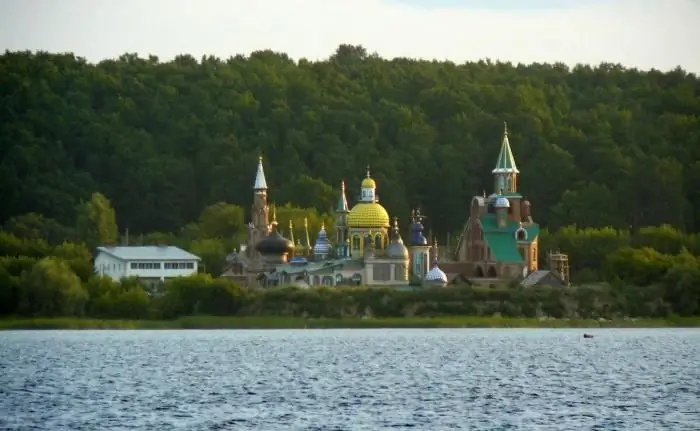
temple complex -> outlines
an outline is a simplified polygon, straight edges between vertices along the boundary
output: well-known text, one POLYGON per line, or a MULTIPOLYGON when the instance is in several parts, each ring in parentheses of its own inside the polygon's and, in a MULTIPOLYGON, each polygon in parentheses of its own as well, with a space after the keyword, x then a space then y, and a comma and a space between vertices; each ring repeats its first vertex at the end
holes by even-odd
POLYGON ((519 171, 510 145, 508 131, 505 125, 498 157, 493 171, 493 192, 472 198, 467 219, 456 247, 440 260, 437 240, 428 241, 424 234, 423 217, 418 209, 411 213, 408 241, 403 241, 397 217, 391 220, 387 211, 379 202, 376 183, 368 167, 361 183, 359 200, 350 208, 346 194, 345 183, 341 182, 335 213, 335 235, 330 235, 322 225, 312 246, 308 225, 305 220, 303 236, 295 241, 293 226, 289 220, 289 239, 281 234, 274 209, 271 214, 267 199, 268 186, 260 157, 253 184, 253 202, 246 244, 229 256, 227 268, 222 275, 246 285, 267 287, 282 285, 313 286, 368 285, 372 286, 445 285, 449 283, 492 283, 519 278, 526 285, 534 285, 545 279, 550 284, 568 284, 568 260, 564 254, 548 259, 557 264, 554 272, 540 270, 538 262, 539 225, 533 220, 530 203, 519 191, 519 171))

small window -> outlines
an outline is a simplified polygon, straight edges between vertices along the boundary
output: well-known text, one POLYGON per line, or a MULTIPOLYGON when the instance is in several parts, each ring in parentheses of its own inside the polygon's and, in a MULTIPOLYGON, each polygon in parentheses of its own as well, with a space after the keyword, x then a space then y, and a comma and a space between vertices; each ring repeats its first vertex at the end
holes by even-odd
POLYGON ((188 262, 187 265, 187 269, 194 269, 194 263, 192 262, 188 262))
POLYGON ((137 269, 137 263, 135 262, 131 262, 130 264, 130 268, 133 269, 137 269))

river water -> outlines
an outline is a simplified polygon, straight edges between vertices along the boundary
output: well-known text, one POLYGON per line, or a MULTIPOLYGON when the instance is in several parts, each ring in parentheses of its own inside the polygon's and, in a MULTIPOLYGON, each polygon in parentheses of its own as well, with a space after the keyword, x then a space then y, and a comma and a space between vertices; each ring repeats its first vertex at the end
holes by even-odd
POLYGON ((700 430, 700 331, 688 329, 659 330, 603 329, 594 331, 595 339, 582 339, 582 330, 510 329, 449 329, 441 330, 399 329, 393 330, 135 331, 0 331, 0 430, 403 430, 683 430, 700 430))

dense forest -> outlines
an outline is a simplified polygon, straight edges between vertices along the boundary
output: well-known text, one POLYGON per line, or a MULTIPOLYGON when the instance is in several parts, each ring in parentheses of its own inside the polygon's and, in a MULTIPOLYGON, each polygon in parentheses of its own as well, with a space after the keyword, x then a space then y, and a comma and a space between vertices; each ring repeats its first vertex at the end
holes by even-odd
POLYGON ((378 182, 379 196, 391 214, 406 218, 411 207, 421 205, 428 224, 441 238, 462 228, 471 196, 491 189, 490 172, 497 156, 504 121, 508 122, 514 154, 522 173, 520 188, 533 204, 534 219, 553 230, 562 226, 633 228, 666 223, 683 231, 700 231, 700 79, 679 69, 667 72, 630 70, 614 64, 568 67, 561 64, 517 65, 485 61, 463 64, 380 58, 359 46, 342 45, 325 62, 293 61, 284 54, 265 51, 225 59, 181 56, 169 62, 129 54, 93 65, 72 54, 7 52, 0 57, 0 224, 17 215, 33 212, 63 224, 73 224, 75 205, 99 191, 115 205, 120 232, 128 228, 132 233, 173 232, 196 220, 203 208, 221 201, 249 207, 256 158, 263 153, 273 201, 328 212, 341 179, 347 180, 351 199, 369 163, 378 182))
POLYGON ((700 79, 679 69, 668 72, 631 70, 616 66, 515 65, 485 61, 463 64, 380 58, 357 46, 342 46, 325 62, 292 61, 284 54, 263 51, 226 60, 181 56, 168 63, 129 54, 93 65, 71 54, 6 52, 0 59, 0 315, 168 318, 190 314, 216 314, 320 316, 363 316, 368 310, 382 317, 468 314, 521 316, 588 317, 700 315, 700 113, 700 79), (520 188, 533 205, 533 217, 544 226, 540 240, 541 263, 547 250, 560 249, 570 255, 574 288, 563 291, 544 289, 525 291, 516 284, 478 288, 460 287, 447 291, 400 292, 361 289, 332 293, 326 289, 253 291, 219 279, 226 255, 244 240, 257 156, 263 154, 271 199, 284 232, 292 221, 298 239, 306 218, 313 238, 322 223, 333 229, 332 207, 342 178, 348 185, 351 201, 369 163, 383 204, 405 222, 411 207, 421 206, 429 229, 441 238, 458 234, 466 220, 470 197, 492 189, 491 173, 499 148, 504 121, 508 121, 511 143, 521 174, 520 188), (131 244, 173 243, 203 257, 202 275, 165 283, 162 296, 152 296, 134 279, 117 283, 94 275, 91 260, 95 245, 127 242, 131 244))

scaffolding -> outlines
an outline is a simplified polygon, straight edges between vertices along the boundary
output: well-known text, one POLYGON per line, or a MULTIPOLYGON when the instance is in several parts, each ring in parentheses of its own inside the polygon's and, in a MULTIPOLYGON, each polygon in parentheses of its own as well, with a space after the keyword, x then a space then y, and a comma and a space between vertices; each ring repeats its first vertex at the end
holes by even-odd
POLYGON ((569 260, 568 255, 561 252, 557 250, 556 252, 549 251, 548 256, 548 266, 550 270, 558 276, 564 282, 566 286, 570 286, 570 273, 569 260))

